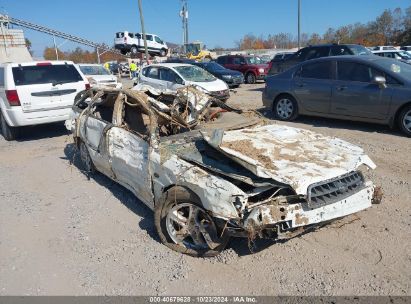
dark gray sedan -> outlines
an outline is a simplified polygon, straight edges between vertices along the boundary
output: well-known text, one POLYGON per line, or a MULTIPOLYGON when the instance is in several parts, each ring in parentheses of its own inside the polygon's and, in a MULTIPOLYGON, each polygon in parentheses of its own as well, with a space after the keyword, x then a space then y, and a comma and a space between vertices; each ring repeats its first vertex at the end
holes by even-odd
POLYGON ((298 65, 282 73, 267 78, 262 97, 264 105, 272 110, 277 119, 285 121, 293 120, 299 115, 317 116, 375 123, 388 125, 393 127, 397 124, 407 136, 411 136, 411 65, 396 60, 374 56, 341 56, 322 58, 308 61, 298 65))

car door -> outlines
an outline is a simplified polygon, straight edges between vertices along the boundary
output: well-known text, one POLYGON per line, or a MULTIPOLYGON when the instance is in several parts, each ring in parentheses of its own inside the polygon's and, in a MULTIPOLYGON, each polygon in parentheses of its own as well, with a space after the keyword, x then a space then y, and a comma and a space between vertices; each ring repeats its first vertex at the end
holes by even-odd
POLYGON ((107 134, 108 153, 110 156, 111 167, 117 181, 124 186, 135 193, 138 198, 148 205, 152 207, 153 197, 151 183, 151 177, 149 169, 150 163, 149 155, 150 147, 148 141, 150 137, 147 127, 150 123, 148 116, 142 113, 139 107, 132 107, 124 104, 124 122, 118 124, 127 127, 113 126, 107 134))
POLYGON ((247 68, 246 62, 244 58, 245 57, 237 56, 235 57, 233 57, 232 68, 229 67, 229 69, 231 69, 239 71, 244 74, 246 72, 247 68))
POLYGON ((140 83, 148 85, 156 89, 160 90, 164 90, 167 88, 166 83, 162 80, 160 78, 160 67, 156 66, 151 66, 144 69, 143 68, 142 75, 139 81, 140 83))
POLYGON ((225 58, 221 64, 226 68, 230 69, 234 69, 233 63, 234 57, 230 56, 229 56, 225 57, 225 58))
POLYGON ((378 84, 372 82, 373 77, 385 74, 366 64, 348 61, 337 61, 337 80, 334 82, 332 90, 332 99, 331 112, 338 115, 377 119, 384 119, 387 115, 392 96, 392 88, 388 86, 387 88, 380 88, 378 84))
POLYGON ((160 68, 159 72, 160 78, 160 80, 164 82, 167 90, 176 91, 178 88, 183 87, 183 83, 184 83, 183 79, 172 70, 168 68, 160 68))
POLYGON ((147 46, 148 50, 151 51, 156 50, 156 45, 153 38, 153 35, 146 34, 147 46))
POLYGON ((329 113, 331 104, 332 81, 332 70, 333 62, 330 60, 304 64, 295 74, 293 80, 293 91, 294 95, 298 100, 303 111, 306 111, 320 113, 329 113))
POLYGON ((91 158, 95 167, 101 172, 108 176, 113 176, 111 169, 110 170, 109 158, 108 154, 102 149, 105 133, 104 131, 110 127, 112 118, 113 110, 112 108, 101 105, 95 105, 91 110, 91 114, 81 116, 80 126, 80 131, 81 137, 84 141, 88 149, 91 158))

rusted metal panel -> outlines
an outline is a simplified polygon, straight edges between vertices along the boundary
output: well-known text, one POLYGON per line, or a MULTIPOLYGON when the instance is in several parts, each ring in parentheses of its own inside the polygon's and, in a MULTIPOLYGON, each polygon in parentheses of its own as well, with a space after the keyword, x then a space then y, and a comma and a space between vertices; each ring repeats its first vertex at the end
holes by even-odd
POLYGON ((254 128, 247 128, 239 130, 227 131, 219 130, 206 134, 205 139, 214 147, 220 150, 245 166, 258 176, 266 178, 272 178, 292 186, 298 194, 306 195, 308 186, 314 183, 335 177, 354 170, 364 164, 374 169, 375 165, 369 158, 362 149, 347 142, 336 138, 324 136, 310 131, 281 125, 267 125, 254 128))

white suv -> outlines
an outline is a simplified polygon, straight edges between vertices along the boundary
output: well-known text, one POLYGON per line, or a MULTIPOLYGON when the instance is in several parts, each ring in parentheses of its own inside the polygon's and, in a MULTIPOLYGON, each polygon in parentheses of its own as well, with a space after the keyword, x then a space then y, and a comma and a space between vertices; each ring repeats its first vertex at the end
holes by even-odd
MULTIPOLYGON (((115 48, 120 50, 122 54, 130 53, 135 56, 139 52, 144 52, 144 41, 142 33, 131 33, 127 31, 122 32, 117 32, 115 40, 114 39, 115 48)), ((146 34, 147 46, 149 54, 153 56, 156 55, 163 57, 167 55, 168 51, 168 47, 166 43, 162 39, 156 35, 152 34, 146 34)))
POLYGON ((78 92, 89 88, 89 84, 87 80, 74 64, 70 61, 50 61, 46 62, 6 63, 0 64, 0 130, 6 140, 14 140, 18 134, 18 127, 23 126, 40 124, 63 121, 69 118, 70 111, 74 102, 74 98, 78 92))

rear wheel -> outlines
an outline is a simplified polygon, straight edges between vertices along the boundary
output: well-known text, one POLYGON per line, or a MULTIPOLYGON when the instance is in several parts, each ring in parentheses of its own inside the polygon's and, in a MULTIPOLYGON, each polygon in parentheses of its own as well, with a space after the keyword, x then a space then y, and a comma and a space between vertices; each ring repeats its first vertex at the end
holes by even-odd
POLYGON ((295 119, 298 115, 298 108, 297 104, 295 100, 292 96, 288 95, 280 95, 275 101, 273 107, 273 112, 276 119, 284 121, 291 121, 295 119))
POLYGON ((405 107, 400 113, 398 123, 399 121, 399 126, 403 133, 404 133, 409 137, 411 137, 411 105, 409 105, 405 107))
POLYGON ((165 57, 167 52, 166 51, 165 49, 161 49, 160 52, 160 57, 165 57))
POLYGON ((256 76, 252 73, 248 73, 246 76, 246 82, 249 84, 255 84, 256 82, 256 76))
POLYGON ((7 141, 11 141, 16 139, 17 138, 19 134, 19 130, 18 128, 9 126, 6 121, 3 115, 0 110, 0 126, 1 132, 3 136, 7 141))
POLYGON ((202 206, 200 200, 194 193, 187 189, 182 187, 174 187, 165 193, 163 199, 155 206, 155 225, 158 233, 163 244, 176 251, 193 256, 197 256, 209 257, 218 255, 225 247, 229 239, 228 235, 224 233, 221 235, 214 219, 202 206))

